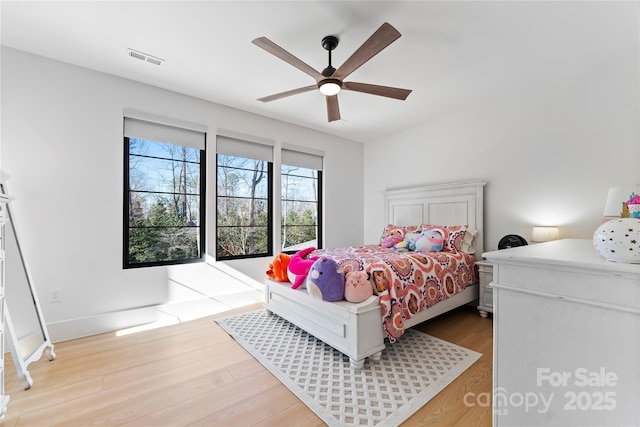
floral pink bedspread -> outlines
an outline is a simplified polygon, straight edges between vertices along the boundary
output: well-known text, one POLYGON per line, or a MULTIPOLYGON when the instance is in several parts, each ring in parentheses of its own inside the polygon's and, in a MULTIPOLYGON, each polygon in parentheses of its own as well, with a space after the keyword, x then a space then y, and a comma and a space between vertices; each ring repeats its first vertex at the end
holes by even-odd
POLYGON ((474 257, 462 252, 438 252, 426 254, 415 252, 399 252, 376 245, 366 245, 345 248, 317 250, 310 255, 326 256, 332 258, 343 268, 345 272, 363 270, 369 273, 382 305, 382 321, 390 341, 395 342, 404 332, 404 322, 415 314, 456 294, 475 282, 474 257))

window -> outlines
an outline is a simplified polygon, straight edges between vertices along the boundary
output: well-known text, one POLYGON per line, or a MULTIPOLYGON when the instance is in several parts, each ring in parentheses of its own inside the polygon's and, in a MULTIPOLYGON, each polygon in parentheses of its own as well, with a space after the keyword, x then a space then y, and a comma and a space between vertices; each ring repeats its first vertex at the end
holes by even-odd
POLYGON ((273 169, 271 146, 226 137, 218 136, 217 141, 216 250, 216 259, 220 260, 266 256, 272 255, 273 239, 272 225, 273 221, 272 205, 273 169))
POLYGON ((205 216, 205 133, 125 117, 124 218, 124 268, 164 265, 201 261, 204 255, 205 229, 203 220, 205 216))
POLYGON ((318 248, 322 247, 321 236, 321 217, 322 207, 321 203, 322 185, 322 157, 315 155, 287 149, 282 149, 281 181, 281 235, 282 251, 292 253, 304 248, 312 246, 318 248))

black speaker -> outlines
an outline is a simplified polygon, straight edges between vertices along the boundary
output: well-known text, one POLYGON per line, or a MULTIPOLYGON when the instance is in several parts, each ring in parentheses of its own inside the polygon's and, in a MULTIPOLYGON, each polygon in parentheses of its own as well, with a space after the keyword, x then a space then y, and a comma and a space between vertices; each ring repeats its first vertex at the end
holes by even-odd
POLYGON ((527 241, 523 237, 514 234, 510 234, 505 236, 499 241, 498 248, 499 250, 528 245, 527 241))

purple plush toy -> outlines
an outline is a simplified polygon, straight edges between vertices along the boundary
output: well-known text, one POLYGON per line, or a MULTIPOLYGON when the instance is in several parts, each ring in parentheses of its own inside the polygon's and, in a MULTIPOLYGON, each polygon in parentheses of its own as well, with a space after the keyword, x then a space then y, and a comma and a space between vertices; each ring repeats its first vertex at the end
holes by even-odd
POLYGON ((331 302, 344 300, 345 280, 343 275, 343 271, 333 259, 321 257, 313 264, 307 278, 306 288, 309 294, 316 298, 331 302))

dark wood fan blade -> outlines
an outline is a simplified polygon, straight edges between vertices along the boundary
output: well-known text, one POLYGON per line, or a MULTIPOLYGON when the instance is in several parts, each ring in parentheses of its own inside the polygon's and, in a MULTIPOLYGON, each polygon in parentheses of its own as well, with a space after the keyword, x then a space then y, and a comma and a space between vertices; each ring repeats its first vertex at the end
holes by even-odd
POLYGON ((295 89, 268 96, 258 99, 258 101, 269 102, 286 97, 302 93, 317 89, 317 85, 308 86, 295 89))
POLYGON ((402 35, 392 26, 386 22, 354 52, 333 74, 332 77, 340 79, 345 78, 385 48, 402 35))
POLYGON ((353 82, 343 82, 342 89, 376 95, 386 97, 402 100, 405 100, 412 91, 412 90, 370 84, 353 82))
POLYGON ((330 96, 326 96, 328 119, 329 122, 340 120, 340 113, 337 94, 330 96))
POLYGON ((261 37, 252 41, 252 43, 302 71, 314 78, 316 82, 323 78, 322 74, 317 71, 310 66, 287 51, 265 37, 261 37))

